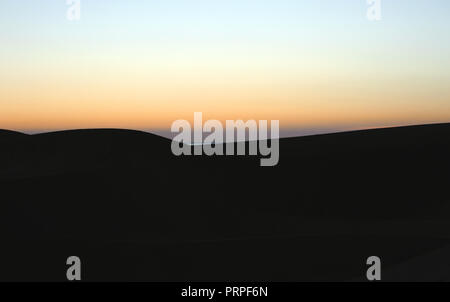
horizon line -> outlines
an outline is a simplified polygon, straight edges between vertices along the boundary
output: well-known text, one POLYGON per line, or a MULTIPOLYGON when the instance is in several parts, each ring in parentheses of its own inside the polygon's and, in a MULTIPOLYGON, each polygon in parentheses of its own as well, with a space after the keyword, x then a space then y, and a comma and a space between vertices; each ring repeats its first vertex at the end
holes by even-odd
MULTIPOLYGON (((437 122, 417 124, 406 124, 383 126, 364 127, 360 128, 355 127, 354 129, 327 129, 323 128, 311 129, 298 128, 284 130, 280 129, 279 139, 302 137, 308 137, 333 134, 344 133, 358 132, 362 131, 377 130, 401 128, 427 126, 450 125, 450 121, 448 122, 437 122), (288 133, 297 131, 312 132, 297 135, 288 133)), ((140 132, 155 135, 164 138, 172 140, 173 136, 177 134, 165 129, 140 129, 122 128, 108 127, 92 128, 86 127, 88 128, 73 128, 49 130, 16 130, 0 128, 0 131, 7 131, 31 136, 45 134, 64 132, 79 131, 111 130, 140 132)), ((204 144, 202 143, 194 143, 190 145, 200 144, 204 144)), ((247 134, 245 141, 248 141, 247 134)))

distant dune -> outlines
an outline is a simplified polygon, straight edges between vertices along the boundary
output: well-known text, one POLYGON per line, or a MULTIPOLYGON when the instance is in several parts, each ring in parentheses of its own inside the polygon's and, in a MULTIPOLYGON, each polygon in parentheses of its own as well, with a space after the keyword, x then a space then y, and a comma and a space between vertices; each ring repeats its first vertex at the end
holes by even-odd
POLYGON ((259 158, 248 156, 209 157, 205 156, 177 157, 171 154, 170 140, 144 132, 110 129, 66 131, 32 135, 0 130, 0 237, 2 241, 0 252, 0 280, 65 280, 65 259, 71 255, 80 256, 85 267, 83 271, 84 280, 195 281, 306 281, 322 280, 329 281, 360 280, 365 279, 365 260, 372 255, 380 256, 383 262, 383 280, 450 280, 450 258, 445 256, 450 244, 450 123, 358 131, 280 139, 280 163, 274 167, 259 167, 259 158))

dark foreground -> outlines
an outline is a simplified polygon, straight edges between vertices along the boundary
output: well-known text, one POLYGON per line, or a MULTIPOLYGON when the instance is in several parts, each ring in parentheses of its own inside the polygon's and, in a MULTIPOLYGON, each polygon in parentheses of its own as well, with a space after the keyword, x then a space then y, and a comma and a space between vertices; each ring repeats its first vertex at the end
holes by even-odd
POLYGON ((382 280, 387 281, 450 281, 450 124, 440 124, 342 133, 280 140, 280 163, 274 167, 259 167, 259 157, 176 157, 172 155, 169 140, 147 133, 123 130, 85 130, 57 132, 32 136, 0 130, 0 281, 36 280, 66 280, 66 258, 75 255, 81 257, 83 281, 331 281, 366 280, 366 259, 374 254, 382 259, 382 280))

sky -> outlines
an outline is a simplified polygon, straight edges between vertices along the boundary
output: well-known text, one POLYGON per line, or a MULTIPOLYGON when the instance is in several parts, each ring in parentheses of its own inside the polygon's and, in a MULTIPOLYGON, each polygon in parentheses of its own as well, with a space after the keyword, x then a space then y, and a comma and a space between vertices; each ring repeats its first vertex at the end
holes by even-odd
POLYGON ((193 112, 202 112, 204 119, 280 120, 281 131, 290 135, 415 124, 450 122, 450 0, 381 0, 381 21, 369 21, 366 14, 368 7, 366 0, 150 0, 81 0, 80 20, 70 21, 66 15, 69 7, 65 0, 0 0, 0 128, 29 132, 85 128, 126 128, 158 132, 167 130, 175 119, 193 120, 193 112))

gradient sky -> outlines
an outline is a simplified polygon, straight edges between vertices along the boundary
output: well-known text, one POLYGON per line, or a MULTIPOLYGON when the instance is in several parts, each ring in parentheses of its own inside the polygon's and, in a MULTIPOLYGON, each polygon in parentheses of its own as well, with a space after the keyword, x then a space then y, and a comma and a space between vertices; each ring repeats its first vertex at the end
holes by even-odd
POLYGON ((328 131, 424 123, 450 122, 450 0, 382 0, 382 21, 368 22, 366 0, 148 0, 81 0, 81 21, 66 20, 66 0, 0 0, 0 128, 27 131, 103 127, 142 129, 169 129, 173 120, 192 119, 194 111, 202 111, 205 119, 279 119, 282 128, 295 134, 324 130, 328 131))

